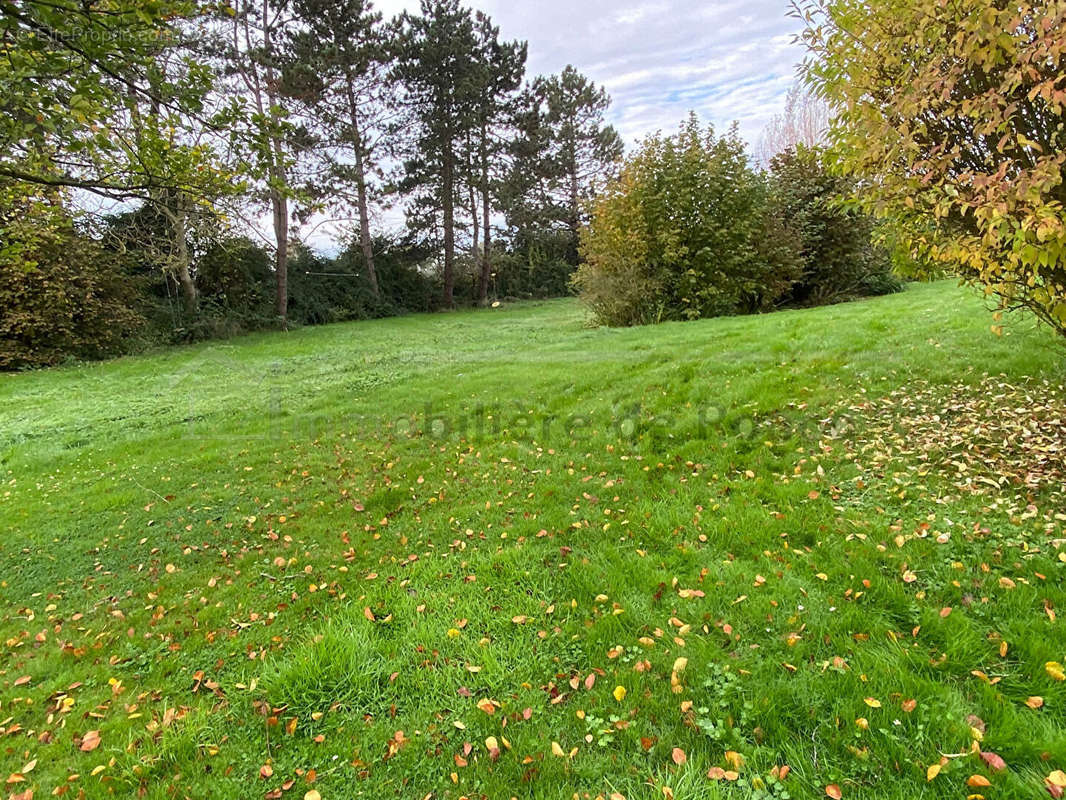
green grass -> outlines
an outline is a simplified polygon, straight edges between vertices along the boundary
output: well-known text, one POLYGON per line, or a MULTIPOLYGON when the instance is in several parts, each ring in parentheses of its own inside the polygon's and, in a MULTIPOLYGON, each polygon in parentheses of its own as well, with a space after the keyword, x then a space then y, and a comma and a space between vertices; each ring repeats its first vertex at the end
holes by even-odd
MULTIPOLYGON (((835 783, 846 798, 1039 797, 1051 770, 1066 769, 1066 682, 1053 681, 1044 664, 1066 661, 1066 574, 1059 455, 1049 454, 1050 484, 973 488, 949 462, 981 472, 967 434, 927 457, 908 430, 912 388, 929 414, 967 396, 995 421, 1000 407, 1025 420, 1018 392, 1045 397, 1040 381, 1061 382, 1065 357, 1050 335, 1020 319, 997 339, 979 299, 949 283, 915 286, 900 295, 814 310, 625 330, 591 329, 573 300, 307 329, 0 379, 0 779, 37 762, 4 792, 76 797, 301 798, 313 787, 324 798, 597 798, 719 798, 821 797, 835 783), (975 726, 1008 767, 995 772, 976 755, 947 759, 940 776, 927 783, 926 767, 972 748, 975 726), (738 782, 709 780, 709 767, 728 767, 727 750, 743 756, 738 782), (992 789, 967 789, 973 774, 987 776, 992 789), (100 731, 99 747, 79 749, 89 730, 100 731), (791 773, 778 783, 768 773, 786 763, 791 773), (1001 400, 993 382, 1018 387, 1001 400)), ((958 410, 943 415, 944 430, 973 422, 958 410)))

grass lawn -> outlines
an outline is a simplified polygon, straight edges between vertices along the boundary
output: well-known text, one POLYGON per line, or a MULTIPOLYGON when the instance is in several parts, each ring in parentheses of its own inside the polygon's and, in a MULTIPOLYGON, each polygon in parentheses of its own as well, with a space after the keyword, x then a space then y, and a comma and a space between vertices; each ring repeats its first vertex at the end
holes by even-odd
POLYGON ((911 287, 904 294, 827 308, 625 330, 590 329, 574 300, 264 334, 104 363, 0 377, 0 774, 3 797, 292 798, 693 798, 939 798, 1048 796, 1066 761, 1066 607, 1066 396, 1060 388, 1066 356, 1050 334, 1019 318, 997 339, 979 298, 949 282, 911 287))

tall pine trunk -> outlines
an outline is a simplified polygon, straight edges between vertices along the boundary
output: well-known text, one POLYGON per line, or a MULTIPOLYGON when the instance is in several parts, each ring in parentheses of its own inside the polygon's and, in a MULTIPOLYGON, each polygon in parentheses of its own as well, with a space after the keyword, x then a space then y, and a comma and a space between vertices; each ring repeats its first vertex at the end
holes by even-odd
POLYGON ((568 149, 570 218, 569 225, 571 232, 570 255, 574 265, 578 264, 578 247, 580 231, 580 203, 579 182, 576 149, 576 143, 571 139, 568 149))
POLYGON ((491 232, 490 225, 491 205, 489 179, 489 164, 487 138, 488 134, 487 125, 483 123, 481 130, 481 182, 483 229, 483 248, 478 285, 478 301, 481 306, 487 305, 488 293, 488 286, 491 273, 491 232))
POLYGON ((444 142, 442 165, 442 195, 444 255, 442 305, 449 309, 454 308, 454 251, 455 247, 454 222, 454 152, 453 141, 449 138, 444 142))
POLYGON ((371 239, 368 201, 362 136, 354 90, 350 73, 346 73, 346 86, 352 136, 352 147, 356 170, 357 207, 360 229, 360 242, 371 290, 375 298, 380 298, 380 290, 373 253, 373 244, 371 239))

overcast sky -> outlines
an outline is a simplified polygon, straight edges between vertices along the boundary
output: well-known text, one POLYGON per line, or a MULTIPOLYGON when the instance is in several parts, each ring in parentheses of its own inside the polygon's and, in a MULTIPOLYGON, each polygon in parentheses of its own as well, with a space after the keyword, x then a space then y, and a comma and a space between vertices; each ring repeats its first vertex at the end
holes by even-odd
MULTIPOLYGON (((658 129, 671 132, 691 109, 723 131, 731 121, 738 120, 743 137, 753 146, 765 122, 783 106, 784 94, 795 79, 795 67, 804 55, 801 47, 791 42, 801 23, 787 16, 788 0, 474 0, 467 3, 488 13, 500 28, 502 38, 529 41, 528 74, 552 74, 571 64, 610 91, 613 101, 610 117, 629 147, 634 140, 658 129)), ((375 7, 388 17, 407 8, 418 10, 418 0, 376 0, 375 7)))
MULTIPOLYGON (((788 0, 464 0, 467 4, 488 13, 501 30, 501 38, 526 40, 529 44, 527 76, 556 73, 570 64, 608 90, 613 100, 608 120, 618 128, 628 149, 640 138, 659 129, 671 134, 692 109, 722 132, 735 120, 742 136, 753 149, 766 122, 783 109, 786 91, 796 81, 796 67, 803 57, 803 48, 792 42, 801 22, 787 16, 788 0)), ((302 230, 307 243, 331 255, 352 222, 327 222, 318 217, 302 230)), ((377 229, 396 230, 403 227, 402 209, 374 210, 374 224, 377 229)), ((418 12, 420 0, 374 0, 374 7, 389 18, 406 9, 418 12)), ((268 241, 269 215, 264 215, 258 226, 268 241)))

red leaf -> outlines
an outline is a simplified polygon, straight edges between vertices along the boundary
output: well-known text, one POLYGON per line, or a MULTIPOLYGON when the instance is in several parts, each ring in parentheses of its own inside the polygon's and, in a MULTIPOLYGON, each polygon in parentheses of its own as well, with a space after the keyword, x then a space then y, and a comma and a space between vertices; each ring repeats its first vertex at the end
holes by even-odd
POLYGON ((997 771, 1006 769, 1007 766, 1005 761, 996 753, 988 751, 983 751, 980 753, 981 757, 990 768, 997 771))

